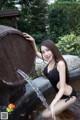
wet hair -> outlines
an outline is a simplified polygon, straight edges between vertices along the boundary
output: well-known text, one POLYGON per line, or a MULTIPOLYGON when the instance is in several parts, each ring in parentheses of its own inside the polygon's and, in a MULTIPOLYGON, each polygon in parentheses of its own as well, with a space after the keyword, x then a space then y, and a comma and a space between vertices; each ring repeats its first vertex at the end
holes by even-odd
POLYGON ((54 59, 56 63, 57 64, 60 60, 64 61, 66 68, 66 79, 67 81, 65 82, 69 81, 69 74, 67 64, 61 53, 58 48, 53 41, 49 40, 44 40, 43 42, 42 40, 41 46, 45 46, 46 47, 52 52, 54 59))

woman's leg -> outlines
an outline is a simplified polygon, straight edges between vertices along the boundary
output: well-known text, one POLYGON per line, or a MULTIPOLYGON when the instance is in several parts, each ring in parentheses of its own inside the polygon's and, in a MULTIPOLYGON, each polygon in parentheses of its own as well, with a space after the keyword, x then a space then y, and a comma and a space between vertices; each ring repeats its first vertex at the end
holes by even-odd
MULTIPOLYGON (((76 101, 76 97, 75 96, 71 97, 69 100, 68 99, 66 103, 65 100, 67 99, 62 99, 54 106, 53 111, 54 109, 54 114, 57 115, 62 112, 66 109, 76 101)), ((42 116, 46 118, 52 117, 51 116, 51 112, 47 109, 46 109, 42 112, 42 116)))

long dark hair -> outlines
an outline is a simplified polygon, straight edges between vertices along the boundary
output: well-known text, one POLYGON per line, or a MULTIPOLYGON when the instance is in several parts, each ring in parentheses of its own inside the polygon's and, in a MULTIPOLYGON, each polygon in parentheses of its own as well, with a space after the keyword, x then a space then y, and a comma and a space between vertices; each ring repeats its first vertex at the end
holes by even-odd
POLYGON ((46 46, 50 51, 51 49, 52 54, 53 52, 54 59, 56 63, 56 64, 61 60, 63 60, 65 64, 66 68, 66 81, 68 84, 69 80, 69 76, 68 67, 66 62, 58 48, 53 41, 49 40, 44 40, 43 42, 42 40, 41 46, 46 46))

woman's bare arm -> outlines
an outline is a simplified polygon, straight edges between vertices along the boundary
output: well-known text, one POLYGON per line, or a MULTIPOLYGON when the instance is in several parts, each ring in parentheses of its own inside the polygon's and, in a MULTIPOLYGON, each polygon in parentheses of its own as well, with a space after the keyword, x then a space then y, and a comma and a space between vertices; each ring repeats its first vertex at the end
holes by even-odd
POLYGON ((66 79, 65 75, 66 77, 65 68, 65 63, 63 61, 59 61, 58 66, 57 68, 59 72, 60 86, 59 90, 51 104, 53 106, 58 102, 63 95, 65 90, 65 85, 66 81, 65 77, 66 79))
POLYGON ((33 37, 26 33, 23 33, 23 34, 27 41, 28 40, 32 41, 32 42, 35 50, 36 56, 42 59, 42 55, 41 54, 38 50, 34 39, 33 37))

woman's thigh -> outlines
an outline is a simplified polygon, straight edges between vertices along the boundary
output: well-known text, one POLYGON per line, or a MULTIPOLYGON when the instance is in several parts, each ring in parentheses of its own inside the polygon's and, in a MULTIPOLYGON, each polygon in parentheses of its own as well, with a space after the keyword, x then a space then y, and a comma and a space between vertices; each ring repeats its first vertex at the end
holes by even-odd
POLYGON ((54 109, 55 115, 59 114, 60 113, 66 109, 71 105, 74 103, 75 103, 76 99, 76 97, 74 96, 70 98, 70 99, 65 102, 66 99, 62 99, 55 105, 53 109, 54 109))
MULTIPOLYGON (((64 111, 66 109, 76 101, 76 97, 75 96, 71 97, 69 100, 68 99, 66 103, 65 100, 67 99, 62 99, 54 106, 53 110, 55 113, 55 115, 57 115, 64 111)), ((42 112, 42 116, 46 118, 52 117, 51 116, 51 112, 47 109, 46 109, 42 112)))

